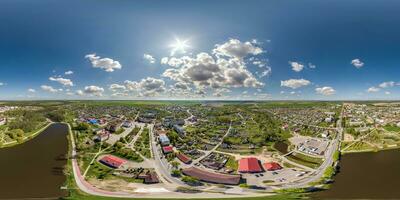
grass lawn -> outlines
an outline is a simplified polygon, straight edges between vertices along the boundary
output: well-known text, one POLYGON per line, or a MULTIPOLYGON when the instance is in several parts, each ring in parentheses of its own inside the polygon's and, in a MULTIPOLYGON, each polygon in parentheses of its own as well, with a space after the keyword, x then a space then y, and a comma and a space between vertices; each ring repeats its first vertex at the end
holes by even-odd
POLYGON ((390 125, 386 125, 385 127, 384 125, 384 129, 387 131, 394 132, 400 132, 400 127, 390 125))
POLYGON ((288 159, 299 164, 312 168, 314 168, 314 169, 318 167, 322 164, 323 160, 321 158, 317 158, 309 156, 299 153, 294 153, 291 155, 287 156, 288 159))
POLYGON ((149 129, 147 128, 145 128, 142 132, 135 144, 135 149, 139 151, 140 153, 141 154, 147 158, 151 158, 150 146, 149 129))
MULTIPOLYGON (((359 151, 374 150, 375 148, 368 144, 364 142, 361 141, 357 142, 353 144, 345 150, 348 151, 359 151)), ((351 144, 350 142, 349 146, 351 144)))
POLYGON ((235 171, 236 172, 238 168, 238 163, 233 156, 229 156, 229 158, 226 164, 226 167, 231 169, 235 171))

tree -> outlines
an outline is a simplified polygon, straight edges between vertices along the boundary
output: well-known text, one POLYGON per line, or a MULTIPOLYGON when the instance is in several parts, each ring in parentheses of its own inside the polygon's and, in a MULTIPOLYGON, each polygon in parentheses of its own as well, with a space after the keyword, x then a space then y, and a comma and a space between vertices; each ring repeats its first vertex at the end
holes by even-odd
POLYGON ((176 169, 179 167, 180 163, 176 161, 172 161, 170 164, 176 169))
POLYGON ((338 161, 340 158, 340 152, 339 151, 335 151, 333 155, 333 158, 334 162, 338 161))
POLYGON ((193 177, 185 176, 182 178, 182 181, 188 184, 189 185, 197 185, 201 184, 199 180, 193 177))
POLYGON ((180 172, 182 171, 175 169, 177 170, 172 170, 171 175, 175 177, 180 177, 182 173, 180 172))
POLYGON ((75 128, 75 130, 84 131, 90 129, 90 125, 86 123, 82 122, 83 123, 79 123, 75 128))

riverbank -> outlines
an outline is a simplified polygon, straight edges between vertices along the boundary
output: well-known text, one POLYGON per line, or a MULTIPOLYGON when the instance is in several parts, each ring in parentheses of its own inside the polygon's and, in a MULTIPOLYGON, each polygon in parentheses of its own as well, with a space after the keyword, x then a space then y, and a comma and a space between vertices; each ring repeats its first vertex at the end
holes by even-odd
POLYGON ((36 131, 33 132, 33 133, 26 136, 24 136, 23 140, 20 142, 19 142, 16 140, 15 140, 11 142, 4 143, 0 146, 0 150, 2 148, 6 148, 21 144, 25 143, 25 142, 29 141, 37 136, 45 130, 51 125, 55 123, 53 122, 47 122, 45 125, 36 131))
POLYGON ((397 145, 397 146, 382 148, 369 149, 357 150, 345 151, 341 151, 342 156, 343 155, 347 154, 364 153, 371 153, 385 151, 400 149, 400 146, 397 145))

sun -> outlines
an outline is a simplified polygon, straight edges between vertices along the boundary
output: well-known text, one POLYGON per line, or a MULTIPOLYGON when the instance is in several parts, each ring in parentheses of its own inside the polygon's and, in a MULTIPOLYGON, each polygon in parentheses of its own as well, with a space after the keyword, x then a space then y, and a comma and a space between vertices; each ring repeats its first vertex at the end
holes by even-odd
POLYGON ((169 46, 172 48, 171 52, 171 56, 175 55, 175 53, 186 53, 186 49, 190 47, 188 44, 188 40, 181 40, 178 38, 176 38, 174 43, 169 46))

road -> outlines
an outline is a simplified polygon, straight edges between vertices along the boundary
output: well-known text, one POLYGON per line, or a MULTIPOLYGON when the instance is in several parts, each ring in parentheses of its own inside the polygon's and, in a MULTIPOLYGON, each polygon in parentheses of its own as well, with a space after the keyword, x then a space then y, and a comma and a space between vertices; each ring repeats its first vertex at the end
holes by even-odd
POLYGON ((151 149, 155 163, 154 161, 155 166, 154 167, 157 173, 165 179, 169 184, 173 184, 176 186, 185 186, 187 185, 180 180, 174 177, 172 177, 171 173, 171 169, 166 159, 163 158, 163 154, 161 151, 161 147, 158 146, 157 139, 154 130, 153 131, 154 125, 152 124, 147 127, 149 127, 150 135, 151 149))

